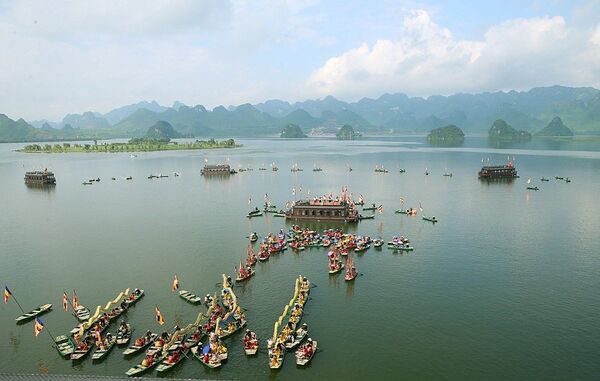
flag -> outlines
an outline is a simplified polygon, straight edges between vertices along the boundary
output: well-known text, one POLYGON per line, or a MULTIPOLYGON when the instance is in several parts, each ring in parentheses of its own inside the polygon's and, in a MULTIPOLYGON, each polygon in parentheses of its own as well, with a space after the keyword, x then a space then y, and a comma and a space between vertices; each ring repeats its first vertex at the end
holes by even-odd
POLYGON ((300 186, 299 189, 299 193, 303 192, 302 191, 302 186, 300 186))
POLYGON ((174 292, 178 290, 179 288, 179 281, 177 275, 175 275, 174 278, 172 285, 172 292, 174 292))
POLYGON ((251 197, 249 197, 248 200, 248 205, 250 205, 252 201, 251 197))
POLYGON ((527 183, 528 184, 532 183, 531 182, 531 178, 528 178, 527 183))
POLYGON ((400 203, 403 205, 405 201, 403 197, 400 197, 400 203))
POLYGON ((155 313, 156 319, 158 323, 158 324, 163 325, 165 322, 163 317, 157 305, 155 308, 155 313))
POLYGON ((78 298, 77 294, 76 294, 75 290, 73 290, 73 294, 72 303, 74 309, 77 309, 79 305, 78 298))
POLYGON ((379 213, 383 213, 383 205, 380 205, 377 209, 377 210, 379 213))
POLYGON ((7 304, 9 300, 10 296, 12 296, 12 294, 10 290, 5 286, 4 294, 3 296, 4 300, 4 304, 7 304))
POLYGON ((264 198, 264 199, 266 203, 269 199, 269 197, 267 193, 265 193, 264 198))
POLYGON ((419 208, 422 213, 423 211, 423 209, 421 203, 419 203, 419 208))
POLYGON ((68 311, 68 297, 66 293, 67 292, 63 292, 63 298, 62 305, 64 310, 67 311, 68 311))
POLYGON ((35 321, 34 328, 34 332, 36 337, 41 333, 44 327, 44 325, 40 318, 36 316, 35 321))
POLYGON ((296 195, 296 189, 294 186, 292 189, 292 194, 295 195, 296 195))

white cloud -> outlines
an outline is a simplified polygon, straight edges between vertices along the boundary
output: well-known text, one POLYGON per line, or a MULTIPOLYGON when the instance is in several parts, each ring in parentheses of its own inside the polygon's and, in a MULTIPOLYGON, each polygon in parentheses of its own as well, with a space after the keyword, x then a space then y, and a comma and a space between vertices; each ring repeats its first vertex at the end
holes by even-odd
POLYGON ((598 49, 591 49, 593 44, 600 39, 598 29, 592 33, 567 26, 564 18, 560 16, 510 20, 490 27, 480 41, 462 40, 457 38, 448 30, 437 25, 426 11, 416 10, 408 13, 404 20, 399 38, 392 40, 378 40, 370 46, 365 43, 328 60, 310 75, 306 85, 306 92, 322 95, 331 94, 348 98, 356 98, 400 91, 415 95, 447 94, 451 93, 505 89, 527 89, 531 87, 556 84, 596 86, 600 85, 599 59, 598 49))

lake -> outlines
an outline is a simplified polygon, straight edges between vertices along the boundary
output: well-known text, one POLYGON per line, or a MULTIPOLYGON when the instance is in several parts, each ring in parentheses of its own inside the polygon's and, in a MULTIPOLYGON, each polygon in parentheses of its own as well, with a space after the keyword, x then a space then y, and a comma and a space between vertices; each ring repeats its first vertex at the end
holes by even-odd
MULTIPOLYGON (((269 216, 248 220, 244 215, 267 194, 277 206, 296 199, 340 191, 342 187, 384 206, 383 213, 357 224, 306 224, 319 230, 329 226, 388 240, 399 233, 410 238, 415 251, 404 255, 372 248, 354 258, 360 276, 350 285, 340 276, 328 276, 326 249, 308 249, 297 254, 290 250, 257 265, 256 276, 234 289, 241 305, 247 309, 248 326, 262 339, 271 335, 275 321, 292 295, 294 278, 302 273, 315 284, 303 318, 322 350, 305 370, 297 368, 292 353, 288 353, 281 371, 270 371, 264 351, 254 358, 244 356, 240 333, 228 338, 229 359, 220 370, 208 370, 194 358, 188 359, 166 376, 180 378, 314 380, 349 379, 430 379, 443 380, 494 379, 595 380, 600 371, 600 140, 540 140, 494 149, 482 138, 468 138, 463 146, 450 148, 430 147, 421 136, 340 141, 325 139, 286 141, 275 139, 241 139, 241 149, 139 153, 135 159, 126 154, 25 154, 11 151, 25 144, 0 144, 0 281, 8 286, 25 309, 52 302, 55 309, 41 318, 54 336, 68 332, 77 322, 61 309, 62 292, 76 289, 81 303, 91 308, 109 301, 125 288, 142 287, 147 295, 124 316, 140 334, 148 329, 159 330, 153 314, 157 304, 166 319, 165 329, 190 323, 204 307, 187 304, 169 289, 176 273, 182 288, 200 295, 217 291, 222 273, 233 274, 233 269, 244 256, 250 231, 262 235, 291 227, 291 222, 269 216), (512 157, 521 177, 510 183, 481 183, 476 176, 483 163, 503 164, 512 157), (53 169, 58 184, 50 189, 27 188, 22 181, 26 169, 53 169), (225 178, 205 178, 199 175, 205 160, 212 164, 228 161, 234 168, 250 166, 255 169, 225 178), (424 213, 438 217, 437 225, 396 213, 402 196, 406 207, 423 207, 424 213), (277 172, 257 170, 274 162, 281 169, 277 172), (374 174, 376 164, 389 169, 387 174, 374 174), (168 178, 148 180, 148 174, 169 174, 168 178), (99 177, 102 181, 83 187, 82 181, 99 177), (526 191, 528 177, 540 190, 526 191), (569 176, 571 183, 555 180, 555 176, 569 176), (289 171, 296 162, 304 172, 289 171), (311 171, 317 164, 324 172, 311 171), (540 183, 542 175, 551 181, 540 183)), ((0 312, 1 372, 107 375, 121 375, 142 359, 142 354, 126 361, 118 348, 97 365, 89 357, 77 366, 59 356, 46 332, 35 338, 32 323, 17 326, 18 306, 11 300, 0 312)))

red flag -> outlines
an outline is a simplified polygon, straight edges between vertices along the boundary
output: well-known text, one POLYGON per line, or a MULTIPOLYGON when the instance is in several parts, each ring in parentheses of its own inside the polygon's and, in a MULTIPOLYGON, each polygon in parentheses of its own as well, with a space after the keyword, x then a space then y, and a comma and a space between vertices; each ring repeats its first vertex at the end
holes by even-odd
POLYGON ((158 323, 158 324, 163 325, 165 322, 163 317, 157 305, 155 308, 155 316, 158 323))
POLYGON ((64 310, 67 311, 68 311, 68 297, 66 293, 67 292, 63 292, 63 298, 62 305, 64 310))
POLYGON ((174 278, 172 285, 172 292, 174 292, 178 290, 179 288, 179 281, 177 277, 177 275, 175 275, 174 278))
POLYGON ((73 294, 72 303, 74 309, 77 309, 79 305, 78 298, 77 294, 76 294, 75 290, 73 290, 73 294))

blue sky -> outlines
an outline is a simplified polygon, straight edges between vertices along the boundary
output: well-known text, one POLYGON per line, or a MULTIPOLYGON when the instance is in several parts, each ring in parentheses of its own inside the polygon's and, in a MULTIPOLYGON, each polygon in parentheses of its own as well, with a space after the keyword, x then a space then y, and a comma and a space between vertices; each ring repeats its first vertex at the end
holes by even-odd
POLYGON ((167 0, 85 1, 0 0, 0 108, 0 112, 15 118, 60 120, 65 114, 89 111, 106 112, 115 107, 144 100, 155 100, 167 106, 178 100, 191 105, 202 104, 210 108, 220 105, 254 103, 274 98, 294 101, 331 95, 350 101, 398 91, 415 96, 532 88, 557 84, 600 87, 600 1, 355 1, 288 0, 284 1, 167 0))

